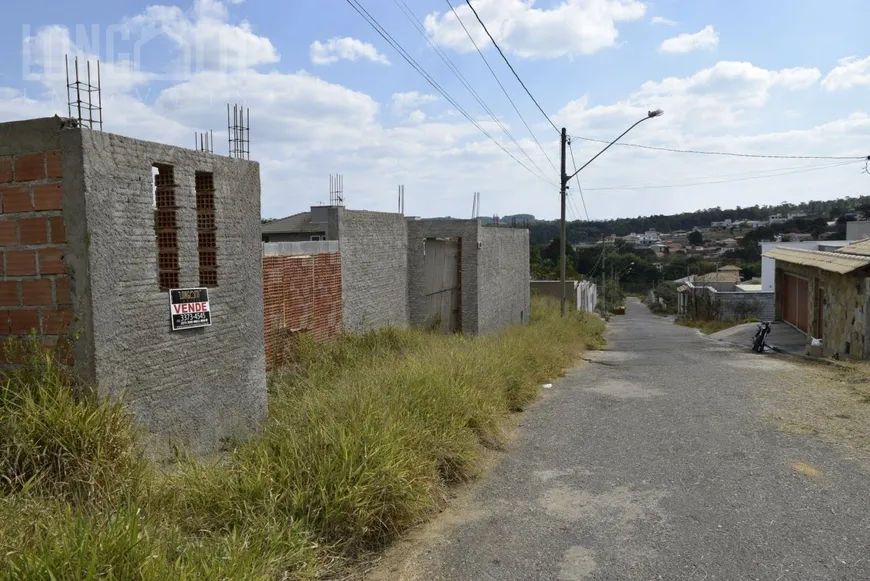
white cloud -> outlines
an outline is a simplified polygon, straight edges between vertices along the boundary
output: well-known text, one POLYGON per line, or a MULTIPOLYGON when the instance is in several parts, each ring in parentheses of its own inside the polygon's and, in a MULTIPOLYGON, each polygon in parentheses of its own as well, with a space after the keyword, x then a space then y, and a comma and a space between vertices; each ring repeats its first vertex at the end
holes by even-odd
POLYGON ((651 20, 651 24, 655 25, 659 25, 674 26, 678 24, 676 21, 664 17, 658 16, 654 16, 651 20))
MULTIPOLYGON (((225 102, 240 101, 251 109, 251 155, 261 166, 262 208, 265 216, 286 216, 327 198, 326 174, 344 173, 347 205, 351 208, 387 211, 395 209, 395 185, 406 184, 406 210, 412 215, 469 215, 471 191, 482 190, 485 214, 526 212, 551 219, 558 214, 558 191, 527 173, 461 116, 427 94, 416 91, 397 92, 384 101, 304 71, 258 70, 262 57, 233 60, 247 65, 195 69, 169 83, 154 84, 155 72, 123 62, 103 61, 105 131, 188 147, 194 131, 213 129, 218 154, 226 154, 225 102), (487 168, 485 183, 481 181, 481 166, 487 168)), ((598 103, 577 94, 552 118, 573 135, 610 140, 651 109, 662 107, 666 116, 640 124, 624 141, 678 148, 777 154, 865 155, 870 119, 866 113, 826 112, 826 121, 812 124, 787 112, 801 109, 803 99, 789 93, 815 86, 822 74, 814 68, 765 69, 747 62, 724 61, 687 75, 652 79, 620 98, 598 103), (775 132, 768 131, 770 119, 795 129, 775 132)), ((701 207, 747 205, 853 195, 870 182, 857 165, 733 183, 627 190, 599 190, 622 185, 654 185, 714 181, 721 176, 757 175, 796 166, 804 162, 686 155, 615 146, 581 173, 591 218, 685 211, 701 207)), ((66 28, 50 27, 36 32, 26 41, 34 74, 42 83, 36 93, 0 86, 0 120, 67 114, 63 78, 48 74, 67 52, 93 58, 89 51, 73 44, 66 28)), ((555 179, 544 157, 526 132, 513 132, 525 150, 555 179)), ((575 139, 573 148, 578 164, 592 157, 604 145, 575 139)), ((558 162, 558 135, 534 127, 544 149, 558 162)), ((226 4, 200 2, 201 14, 229 23, 226 4)), ((520 159, 529 164, 491 121, 480 123, 520 159)), ((243 24, 227 24, 236 35, 245 33, 243 24)), ((181 53, 186 46, 172 41, 171 47, 181 53)), ((205 16, 190 16, 190 23, 202 22, 205 16)))
POLYGON ((349 37, 342 38, 332 38, 325 42, 315 41, 310 45, 310 57, 313 64, 322 65, 334 63, 340 60, 356 61, 362 59, 381 64, 389 65, 390 61, 371 44, 349 37))
MULTIPOLYGON (((25 79, 42 83, 46 88, 57 90, 65 87, 67 59, 68 58, 71 78, 74 78, 75 62, 78 57, 81 80, 87 80, 87 62, 91 60, 91 70, 92 82, 96 85, 96 61, 100 57, 74 44, 71 38, 69 29, 59 25, 51 25, 42 28, 32 35, 26 36, 23 40, 23 60, 25 68, 24 75, 25 79)), ((143 86, 156 79, 157 75, 140 70, 133 61, 126 59, 101 62, 101 86, 103 95, 109 97, 143 86)))
MULTIPOLYGON (((639 0, 564 0, 551 9, 534 8, 534 1, 522 0, 477 0, 473 5, 499 46, 524 58, 552 58, 593 53, 616 44, 618 37, 617 23, 636 20, 644 16, 647 7, 639 0)), ((463 28, 451 11, 426 15, 425 28, 441 44, 462 52, 474 51, 474 47, 463 28)), ((480 47, 490 44, 486 34, 477 23, 473 13, 465 4, 455 9, 480 47)))
POLYGON ((851 56, 838 60, 838 66, 831 70, 823 80, 821 84, 823 88, 829 91, 847 90, 856 86, 870 85, 870 55, 862 60, 855 56, 851 56))
POLYGON ((147 44, 160 37, 168 39, 177 49, 177 57, 173 62, 171 75, 173 79, 183 78, 204 70, 216 70, 229 71, 278 62, 280 58, 272 42, 267 38, 256 34, 249 22, 245 21, 236 24, 230 23, 227 6, 219 0, 194 0, 191 11, 187 13, 177 6, 153 5, 148 7, 140 14, 123 22, 143 52, 148 50, 147 44))
POLYGON ((659 48, 660 52, 673 53, 687 53, 696 50, 712 50, 718 46, 719 42, 719 35, 714 29, 712 25, 708 25, 696 33, 684 33, 667 39, 662 42, 659 48))
POLYGON ((423 122, 427 119, 427 115, 423 112, 418 109, 413 111, 409 114, 408 119, 410 122, 419 124, 423 122))
POLYGON ((409 92, 396 93, 392 95, 392 109, 395 114, 400 115, 406 110, 416 108, 428 103, 434 102, 438 100, 437 96, 429 94, 424 94, 417 91, 411 91, 409 92))

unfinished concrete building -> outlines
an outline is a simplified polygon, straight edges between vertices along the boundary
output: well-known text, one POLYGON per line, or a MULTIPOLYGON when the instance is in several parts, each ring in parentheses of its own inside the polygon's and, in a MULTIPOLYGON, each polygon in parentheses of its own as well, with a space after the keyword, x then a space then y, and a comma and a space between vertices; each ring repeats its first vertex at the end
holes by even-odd
POLYGON ((284 239, 293 239, 314 230, 321 232, 327 240, 337 242, 340 256, 340 282, 342 290, 342 331, 359 332, 389 326, 416 326, 472 334, 483 334, 497 331, 509 324, 527 322, 530 308, 528 231, 523 229, 483 227, 478 220, 420 219, 393 213, 350 210, 340 206, 311 207, 310 212, 264 226, 263 232, 284 239), (295 232, 292 224, 305 224, 304 231, 295 232), (274 226, 279 223, 286 224, 281 229, 274 226))
POLYGON ((200 454, 214 451, 224 439, 243 435, 256 427, 267 415, 263 318, 259 168, 257 163, 84 129, 56 117, 0 124, 0 229, 3 264, 0 299, 4 319, 0 335, 19 336, 35 331, 47 345, 69 344, 67 359, 84 384, 96 387, 101 395, 122 397, 159 446, 179 445, 200 454), (194 303, 182 305, 169 294, 171 289, 206 289, 194 303), (170 311, 173 300, 180 312, 177 331, 170 311))

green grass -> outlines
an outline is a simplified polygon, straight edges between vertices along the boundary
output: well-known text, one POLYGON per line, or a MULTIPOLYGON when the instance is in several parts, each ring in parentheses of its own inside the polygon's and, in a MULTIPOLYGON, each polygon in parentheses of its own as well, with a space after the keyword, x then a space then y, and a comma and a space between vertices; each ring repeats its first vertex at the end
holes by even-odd
POLYGON ((710 321, 696 320, 678 320, 676 323, 683 326, 699 329, 703 333, 708 335, 720 331, 739 325, 749 323, 758 322, 758 318, 745 318, 747 319, 724 321, 714 320, 710 321))
POLYGON ((531 324, 481 338, 436 335, 410 330, 386 330, 342 338, 322 346, 303 339, 297 346, 294 364, 271 374, 269 381, 270 416, 262 431, 221 459, 209 462, 183 457, 166 471, 144 457, 141 436, 120 404, 97 401, 91 393, 72 390, 70 378, 48 359, 35 356, 5 381, 0 395, 0 579, 73 580, 275 579, 316 578, 339 572, 385 546, 410 527, 431 517, 447 500, 451 486, 478 476, 482 450, 504 445, 503 418, 512 411, 521 410, 537 397, 539 384, 556 376, 583 350, 603 344, 603 323, 596 317, 575 313, 562 320, 555 301, 534 299, 531 324))

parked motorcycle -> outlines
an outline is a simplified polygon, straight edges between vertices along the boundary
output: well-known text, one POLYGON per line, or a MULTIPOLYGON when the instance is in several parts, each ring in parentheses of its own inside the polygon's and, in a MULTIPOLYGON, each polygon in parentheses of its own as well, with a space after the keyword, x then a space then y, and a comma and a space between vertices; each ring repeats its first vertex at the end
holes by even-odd
POLYGON ((765 347, 767 346, 766 341, 766 337, 771 333, 771 323, 769 322, 763 321, 758 324, 756 332, 752 339, 752 350, 758 353, 763 353, 765 347))

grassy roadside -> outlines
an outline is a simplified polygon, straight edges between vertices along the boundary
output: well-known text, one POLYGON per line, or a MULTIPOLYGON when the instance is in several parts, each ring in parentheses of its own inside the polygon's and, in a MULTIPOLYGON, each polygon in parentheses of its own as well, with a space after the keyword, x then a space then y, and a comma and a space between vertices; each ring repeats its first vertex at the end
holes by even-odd
POLYGON ((262 432, 221 460, 209 464, 182 457, 169 474, 143 458, 140 437, 121 406, 74 396, 64 371, 37 357, 0 387, 0 579, 99 579, 114 580, 229 579, 262 580, 324 577, 387 545, 407 528, 428 518, 444 504, 450 486, 476 476, 482 448, 502 445, 501 419, 535 399, 540 383, 559 374, 584 349, 602 344, 603 324, 598 318, 575 313, 561 320, 556 303, 535 298, 531 324, 511 328, 496 336, 477 338, 433 335, 411 330, 386 330, 342 338, 323 347, 302 341, 295 365, 270 376, 270 416, 262 432))
POLYGON ((758 322, 758 318, 746 318, 748 319, 726 321, 712 320, 713 321, 691 320, 677 320, 676 323, 683 326, 699 329, 702 333, 707 335, 739 325, 749 323, 758 322))

